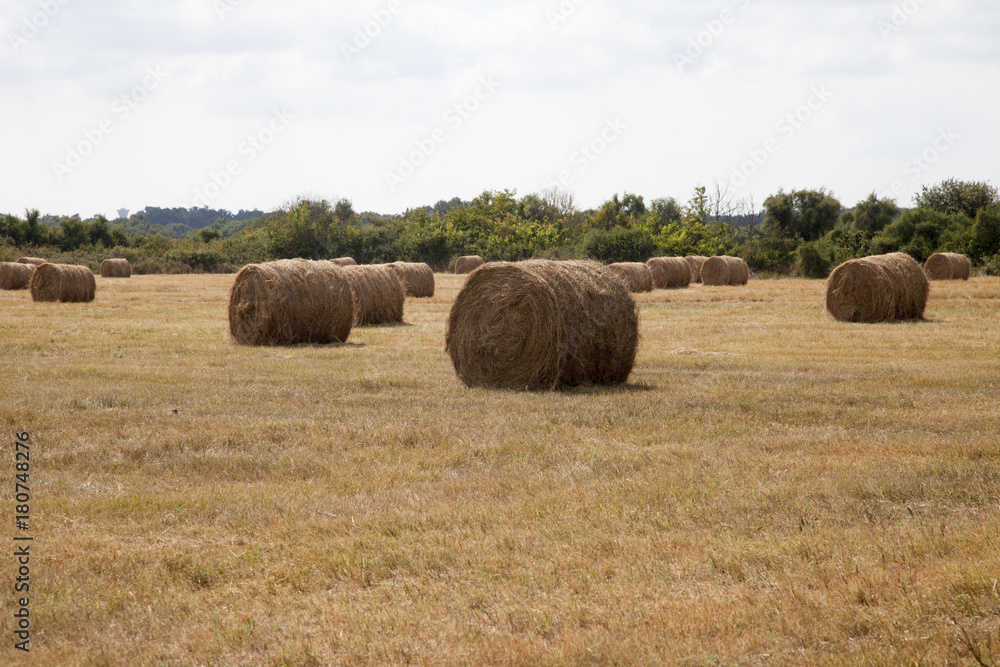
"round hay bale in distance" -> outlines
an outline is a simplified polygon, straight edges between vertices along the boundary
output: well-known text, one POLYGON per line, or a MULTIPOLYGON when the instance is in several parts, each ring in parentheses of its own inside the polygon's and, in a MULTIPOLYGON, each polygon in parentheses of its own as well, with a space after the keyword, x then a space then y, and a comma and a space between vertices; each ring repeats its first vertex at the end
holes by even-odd
POLYGON ((11 262, 2 262, 0 265, 0 289, 5 290, 11 290, 28 289, 35 265, 31 264, 11 262))
POLYGON ((434 297, 435 283, 433 270, 427 263, 415 263, 398 261, 385 265, 394 272, 403 284, 405 295, 419 298, 434 297))
POLYGON ((905 253, 888 254, 850 260, 836 267, 827 280, 826 289, 826 310, 839 321, 870 323, 895 320, 922 319, 929 291, 929 283, 919 263, 905 253))
POLYGON ((47 260, 41 258, 29 257, 21 257, 16 260, 16 263, 29 264, 38 266, 42 264, 47 263, 47 260))
POLYGON ((329 262, 294 259, 247 265, 237 274, 229 294, 228 314, 230 334, 239 345, 290 345, 302 343, 324 344, 346 342, 354 321, 351 286, 341 268, 329 262))
POLYGON ((698 283, 702 282, 701 275, 701 268, 703 264, 708 258, 704 256, 688 255, 684 258, 688 262, 691 273, 691 283, 698 283))
POLYGON ((707 286, 746 285, 749 279, 749 267, 742 258, 727 256, 709 257, 702 263, 700 271, 702 283, 707 286))
POLYGON ((653 290, 653 277, 649 266, 643 263, 635 262, 622 262, 610 264, 605 267, 623 278, 630 292, 649 292, 653 290))
POLYGON ((477 255, 471 256, 463 256, 456 259, 455 266, 455 274, 468 274, 485 263, 482 257, 477 255))
POLYGON ((660 289, 667 288, 678 288, 689 287, 691 280, 690 266, 684 258, 676 257, 660 257, 648 260, 646 264, 650 269, 653 279, 654 288, 660 289))
POLYGON ((402 322, 405 297, 403 285, 394 271, 383 265, 364 265, 362 266, 345 266, 341 268, 351 287, 355 317, 354 326, 397 323, 402 322))
POLYGON ((96 282, 93 272, 86 266, 44 263, 34 268, 30 283, 32 299, 37 302, 89 302, 94 300, 96 293, 96 282))
POLYGON ((971 261, 964 255, 956 253, 945 252, 932 254, 926 261, 924 265, 924 270, 929 280, 968 280, 971 275, 971 261))
POLYGON ((355 259, 351 257, 341 257, 328 260, 338 266, 354 266, 358 264, 355 259))
POLYGON ((107 278, 129 278, 131 275, 131 267, 128 259, 107 259, 102 261, 100 269, 101 276, 107 278))
POLYGON ((488 264, 471 273, 453 304, 446 327, 446 347, 459 378, 466 386, 521 390, 548 390, 588 383, 615 384, 625 383, 633 367, 638 340, 638 314, 635 302, 621 278, 611 270, 595 262, 530 260, 516 263, 500 262, 488 264))
POLYGON ((650 270, 654 289, 662 289, 666 288, 669 281, 670 268, 665 258, 654 257, 649 259, 646 263, 650 270))

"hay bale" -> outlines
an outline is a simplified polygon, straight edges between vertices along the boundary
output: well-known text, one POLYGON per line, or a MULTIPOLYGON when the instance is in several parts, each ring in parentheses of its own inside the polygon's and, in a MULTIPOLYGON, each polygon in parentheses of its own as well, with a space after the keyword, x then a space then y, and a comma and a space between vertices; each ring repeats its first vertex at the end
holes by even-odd
POLYGON ((105 278, 129 278, 131 275, 131 267, 128 259, 107 259, 102 261, 100 269, 101 276, 105 278))
POLYGON ((300 343, 328 344, 346 341, 353 325, 354 315, 350 283, 341 268, 329 262, 294 259, 247 265, 237 274, 229 294, 228 314, 230 334, 237 343, 245 345, 290 345, 300 343))
POLYGON ((703 264, 708 258, 704 256, 688 255, 684 258, 688 262, 691 273, 691 283, 698 283, 702 282, 701 275, 701 269, 703 264))
POLYGON ((96 292, 96 282, 93 272, 86 266, 44 263, 34 268, 30 283, 32 299, 37 302, 89 302, 94 300, 96 292))
POLYGON ((835 268, 827 280, 826 291, 826 308, 837 320, 853 322, 876 322, 896 320, 922 319, 929 291, 929 283, 919 263, 905 253, 892 253, 847 261, 835 268))
POLYGON ((402 322, 405 297, 404 288, 396 273, 384 265, 366 265, 362 266, 346 266, 341 269, 351 285, 354 313, 354 326, 385 324, 402 322))
POLYGON ((29 285, 35 265, 31 264, 11 262, 2 262, 0 265, 0 289, 5 290, 12 290, 27 289, 29 285))
POLYGON ((356 260, 351 257, 339 257, 341 258, 332 259, 328 260, 338 266, 356 266, 357 264, 356 260))
POLYGON ((929 280, 968 280, 971 275, 971 262, 965 255, 947 252, 932 254, 924 264, 924 270, 929 280))
POLYGON ((650 270, 654 289, 661 289, 666 288, 669 280, 670 272, 669 266, 665 258, 650 258, 646 263, 650 270))
POLYGON ((730 285, 746 285, 749 279, 749 268, 745 261, 741 258, 729 256, 719 256, 706 259, 701 266, 700 272, 702 283, 709 286, 730 285))
POLYGON ((546 390, 588 383, 615 384, 625 383, 634 364, 638 338, 638 314, 636 305, 619 275, 595 262, 583 261, 561 262, 542 260, 530 260, 516 263, 500 262, 487 264, 472 273, 457 296, 450 313, 446 330, 446 347, 459 379, 468 386, 524 390, 546 390))
POLYGON ((477 255, 465 256, 457 258, 455 264, 455 274, 466 274, 470 273, 477 268, 485 263, 482 257, 477 255))
POLYGON ((649 259, 646 263, 652 274, 654 288, 681 288, 690 286, 691 276, 690 266, 684 258, 676 257, 661 257, 649 259))
POLYGON ((653 277, 649 266, 643 263, 633 262, 612 263, 605 267, 623 278, 627 286, 631 292, 649 292, 653 290, 653 277))
POLYGON ((31 257, 21 257, 15 261, 16 263, 27 264, 35 265, 35 266, 47 263, 47 260, 39 258, 31 257))
POLYGON ((435 286, 434 273, 431 267, 426 263, 394 262, 386 265, 390 270, 394 271, 403 285, 405 295, 419 298, 430 297, 434 296, 435 286))

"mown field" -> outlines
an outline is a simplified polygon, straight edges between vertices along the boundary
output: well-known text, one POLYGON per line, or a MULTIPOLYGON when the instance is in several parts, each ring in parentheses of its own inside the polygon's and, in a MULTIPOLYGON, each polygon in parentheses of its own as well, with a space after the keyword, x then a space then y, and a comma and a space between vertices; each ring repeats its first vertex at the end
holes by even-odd
POLYGON ((406 301, 406 326, 354 329, 348 344, 328 347, 244 348, 228 340, 225 307, 231 274, 99 279, 93 304, 33 304, 26 292, 0 292, 0 419, 6 432, 0 498, 7 544, 0 559, 0 663, 48 665, 589 664, 761 665, 766 664, 999 664, 1000 648, 1000 278, 933 284, 926 322, 872 325, 840 324, 824 313, 822 281, 752 281, 748 287, 702 287, 640 295, 642 341, 628 386, 543 394, 470 390, 458 383, 444 348, 444 322, 463 277, 438 275, 435 298, 406 301), (14 433, 31 432, 32 640, 30 657, 14 650, 14 433))

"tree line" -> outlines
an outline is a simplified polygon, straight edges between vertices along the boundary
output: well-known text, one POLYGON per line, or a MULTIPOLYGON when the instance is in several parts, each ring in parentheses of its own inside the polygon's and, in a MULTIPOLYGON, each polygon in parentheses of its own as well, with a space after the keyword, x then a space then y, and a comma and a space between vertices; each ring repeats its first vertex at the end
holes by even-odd
POLYGON ((103 216, 42 219, 37 210, 0 217, 0 255, 6 258, 19 253, 72 258, 92 264, 109 255, 129 258, 138 272, 231 271, 248 262, 295 257, 318 259, 350 255, 362 263, 402 260, 426 262, 443 271, 459 255, 478 254, 489 260, 593 258, 602 261, 642 261, 652 256, 733 254, 744 258, 755 272, 823 277, 837 264, 851 258, 894 251, 906 252, 921 262, 936 251, 963 252, 985 273, 1000 274, 1000 196, 991 183, 949 179, 921 189, 910 208, 902 209, 895 201, 872 194, 848 209, 827 189, 778 191, 757 207, 752 200, 734 198, 721 186, 696 188, 684 204, 671 197, 648 200, 634 193, 617 194, 596 209, 578 210, 571 194, 555 188, 518 197, 514 190, 486 191, 469 202, 458 198, 394 215, 355 211, 349 199, 330 201, 300 198, 272 212, 149 208, 121 223, 112 223, 103 216))

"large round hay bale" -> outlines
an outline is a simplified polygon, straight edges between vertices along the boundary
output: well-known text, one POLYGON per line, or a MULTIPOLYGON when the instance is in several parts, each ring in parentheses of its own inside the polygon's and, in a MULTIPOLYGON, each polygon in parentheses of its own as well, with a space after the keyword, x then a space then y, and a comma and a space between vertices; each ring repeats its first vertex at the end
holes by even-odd
POLYGON ((669 280, 670 272, 669 266, 665 258, 655 257, 647 260, 646 264, 650 270, 654 289, 662 289, 666 288, 669 280))
POLYGON ((455 274, 466 274, 470 273, 477 268, 485 263, 482 257, 477 255, 471 256, 463 256, 456 259, 455 264, 455 274))
POLYGON ((404 288, 396 273, 384 265, 363 265, 361 266, 345 266, 341 268, 350 283, 355 316, 354 325, 385 324, 402 322, 405 297, 404 288))
POLYGON ((704 256, 688 255, 684 258, 688 262, 691 273, 691 283, 698 283, 702 282, 701 275, 701 269, 703 264, 708 258, 704 256))
POLYGON ((459 379, 468 386, 526 390, 546 390, 583 384, 619 384, 626 381, 634 364, 638 338, 638 316, 636 305, 622 280, 612 271, 593 261, 558 262, 545 260, 530 260, 516 263, 500 262, 488 264, 471 273, 455 300, 447 323, 445 344, 459 379))
POLYGON ((236 276, 229 294, 228 316, 230 334, 237 343, 245 345, 289 345, 301 343, 327 344, 347 341, 353 324, 354 316, 350 283, 341 268, 329 262, 293 259, 244 266, 236 276))
POLYGON ((659 257, 650 259, 646 263, 652 274, 654 288, 660 289, 667 288, 676 288, 689 287, 691 280, 691 273, 689 264, 684 258, 676 257, 659 257))
POLYGON ((891 253, 846 261, 835 268, 827 280, 826 289, 826 308, 837 320, 853 322, 877 322, 895 320, 921 319, 926 305, 929 289, 929 283, 919 263, 905 253, 891 253))
POLYGON ((29 285, 35 266, 31 264, 11 262, 2 262, 0 265, 0 289, 5 290, 12 290, 27 289, 29 285))
POLYGON ((351 257, 341 257, 328 260, 338 266, 354 266, 358 264, 355 259, 351 257))
POLYGON ((89 302, 94 300, 96 292, 96 282, 93 272, 85 266, 44 263, 34 268, 30 283, 31 296, 34 301, 45 302, 89 302))
POLYGON ((968 280, 971 275, 971 262, 966 256, 956 253, 945 252, 932 254, 926 261, 924 265, 924 270, 929 280, 968 280))
POLYGON ((651 270, 646 264, 637 262, 622 262, 608 265, 606 268, 624 278, 626 284, 631 292, 649 292, 653 290, 653 278, 651 270))
POLYGON ((107 259, 102 261, 100 269, 101 276, 107 278, 127 278, 131 276, 131 268, 128 259, 107 259))
POLYGON ((405 295, 419 298, 430 297, 434 295, 435 288, 434 271, 427 263, 400 262, 391 263, 386 265, 390 270, 394 271, 403 284, 405 295))
POLYGON ((39 258, 31 257, 21 257, 16 260, 16 263, 29 264, 38 266, 42 264, 47 263, 47 260, 39 258))
POLYGON ((728 256, 709 257, 702 263, 700 272, 703 284, 709 286, 732 285, 746 285, 749 279, 749 267, 742 258, 728 256))

